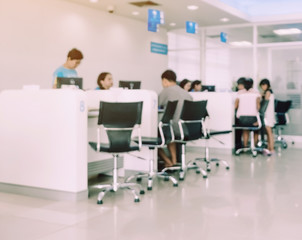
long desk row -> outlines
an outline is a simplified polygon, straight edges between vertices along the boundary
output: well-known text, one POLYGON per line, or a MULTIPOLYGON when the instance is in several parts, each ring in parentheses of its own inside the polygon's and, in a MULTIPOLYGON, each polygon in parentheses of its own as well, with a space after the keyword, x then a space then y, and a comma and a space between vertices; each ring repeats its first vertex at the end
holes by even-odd
MULTIPOLYGON (((96 140, 97 117, 93 111, 97 111, 100 100, 115 102, 143 101, 143 107, 141 132, 143 136, 157 136, 157 93, 147 90, 129 90, 115 89, 108 91, 81 91, 57 89, 58 90, 4 90, 0 94, 0 191, 19 193, 53 199, 80 200, 88 197, 88 186, 87 181, 89 174, 97 173, 111 169, 110 163, 111 155, 104 153, 96 153, 88 146, 88 142, 96 140)), ((192 93, 194 101, 208 99, 208 110, 210 117, 210 128, 217 130, 231 130, 233 117, 232 95, 228 93, 206 93, 192 93)), ((136 152, 132 155, 124 154, 124 164, 122 169, 126 169, 148 171, 148 161, 141 159, 149 157, 148 148, 142 148, 141 152, 136 152)), ((220 147, 232 149, 233 145, 232 134, 228 134, 218 139, 223 141, 224 145, 214 140, 209 143, 209 147, 220 147)), ((205 141, 201 140, 189 145, 193 147, 203 147, 205 141)), ((106 137, 101 137, 104 142, 106 137)))

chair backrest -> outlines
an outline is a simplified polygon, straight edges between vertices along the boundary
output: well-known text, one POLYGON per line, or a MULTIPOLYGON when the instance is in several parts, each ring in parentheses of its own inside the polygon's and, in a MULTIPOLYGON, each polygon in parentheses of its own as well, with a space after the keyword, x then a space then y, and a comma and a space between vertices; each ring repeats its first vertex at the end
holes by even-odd
POLYGON ((101 101, 100 104, 98 122, 99 125, 104 125, 104 127, 111 128, 117 127, 119 128, 123 128, 132 127, 137 124, 141 124, 141 119, 143 102, 105 102, 101 101))
POLYGON ((291 107, 292 101, 290 100, 285 101, 275 100, 275 101, 276 125, 286 125, 289 121, 289 119, 287 113, 291 107))
POLYGON ((276 116, 275 114, 276 121, 276 125, 285 125, 289 122, 289 118, 287 114, 291 106, 292 102, 291 100, 284 101, 276 100, 275 101, 275 110, 276 116))
POLYGON ((276 100, 275 101, 275 112, 278 113, 284 113, 288 112, 291 106, 292 102, 291 100, 284 101, 276 100))
POLYGON ((177 105, 178 101, 168 101, 167 105, 165 109, 165 111, 161 120, 162 123, 168 123, 168 125, 173 118, 177 105))
POLYGON ((202 124, 204 120, 208 115, 207 109, 206 108, 207 104, 207 100, 201 101, 191 101, 185 100, 183 106, 182 111, 179 122, 180 133, 181 135, 181 140, 187 141, 201 139, 199 138, 203 137, 203 133, 202 124))
POLYGON ((165 111, 161 120, 158 125, 158 135, 161 139, 161 145, 164 145, 174 140, 174 134, 172 124, 172 120, 174 116, 175 111, 177 106, 178 101, 168 101, 165 111))
MULTIPOLYGON (((101 100, 99 113, 98 124, 104 126, 108 136, 110 147, 110 152, 123 152, 132 151, 134 147, 131 147, 131 138, 134 127, 141 124, 141 118, 143 102, 132 102, 128 103, 124 102, 114 102, 116 103, 108 102, 102 102, 101 100)), ((139 131, 139 147, 136 149, 138 150, 141 145, 141 137, 139 131)))

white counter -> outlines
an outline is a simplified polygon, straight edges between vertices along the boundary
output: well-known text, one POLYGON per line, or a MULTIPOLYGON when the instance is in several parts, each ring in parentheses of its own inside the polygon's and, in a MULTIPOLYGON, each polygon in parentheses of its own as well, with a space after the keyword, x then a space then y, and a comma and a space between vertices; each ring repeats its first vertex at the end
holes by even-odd
MULTIPOLYGON (((211 130, 215 131, 219 131, 232 130, 232 126, 234 121, 234 93, 224 92, 191 92, 191 97, 192 95, 194 101, 207 100, 207 109, 210 117, 207 124, 211 130)), ((206 143, 210 147, 215 148, 219 148, 232 149, 234 146, 234 138, 232 133, 227 133, 229 134, 217 135, 213 136, 210 140, 199 140, 188 144, 188 146, 196 147, 199 146, 205 146, 206 143)))
POLYGON ((41 190, 46 197, 51 198, 59 197, 70 199, 87 198, 87 117, 86 96, 84 92, 80 90, 7 90, 0 93, 0 189, 7 191, 12 190, 16 192, 30 192, 34 195, 41 196, 41 190), (47 193, 43 190, 48 190, 47 193))

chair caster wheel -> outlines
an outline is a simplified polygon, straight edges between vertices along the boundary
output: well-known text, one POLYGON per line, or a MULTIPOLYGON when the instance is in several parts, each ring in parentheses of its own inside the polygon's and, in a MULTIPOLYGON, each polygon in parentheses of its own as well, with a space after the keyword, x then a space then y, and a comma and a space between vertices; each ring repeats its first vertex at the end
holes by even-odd
POLYGON ((287 144, 283 144, 282 146, 284 150, 285 149, 287 148, 287 144))
POLYGON ((205 171, 210 172, 211 172, 211 169, 208 169, 205 171))
POLYGON ((134 202, 140 202, 140 199, 136 198, 138 199, 134 199, 134 202))
POLYGON ((219 165, 219 163, 216 163, 217 168, 219 165))
POLYGON ((169 177, 165 176, 167 177, 164 177, 164 181, 169 181, 169 177))
POLYGON ((112 190, 111 188, 110 192, 114 192, 113 188, 112 190))
POLYGON ((141 182, 142 181, 142 177, 141 179, 140 177, 136 179, 137 182, 141 182))
POLYGON ((103 204, 103 201, 102 200, 98 200, 97 203, 98 204, 103 204))
POLYGON ((147 190, 150 191, 152 190, 152 187, 147 187, 147 190))
POLYGON ((257 157, 257 154, 253 154, 253 156, 252 154, 253 158, 257 157))
POLYGON ((177 182, 176 184, 173 184, 173 187, 178 187, 178 186, 177 182))
POLYGON ((228 166, 225 168, 228 170, 231 168, 228 166))
POLYGON ((145 192, 144 190, 140 190, 140 194, 142 195, 146 193, 145 192))
POLYGON ((180 181, 183 181, 185 179, 183 178, 179 178, 180 181))
POLYGON ((198 169, 196 172, 196 174, 200 174, 201 173, 198 169))
POLYGON ((205 179, 208 177, 205 175, 202 177, 205 179))

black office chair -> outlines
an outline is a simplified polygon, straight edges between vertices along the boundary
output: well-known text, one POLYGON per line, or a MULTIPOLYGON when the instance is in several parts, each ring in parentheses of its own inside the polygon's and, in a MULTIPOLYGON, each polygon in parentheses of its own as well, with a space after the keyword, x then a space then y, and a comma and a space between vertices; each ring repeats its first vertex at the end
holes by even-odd
MULTIPOLYGON (((194 165, 199 165, 199 162, 205 162, 206 166, 206 171, 209 172, 211 171, 211 163, 216 163, 214 164, 218 167, 220 164, 220 162, 224 164, 227 170, 231 169, 230 168, 228 162, 222 159, 214 158, 210 158, 210 153, 208 145, 208 140, 212 138, 219 142, 219 143, 224 144, 223 142, 215 138, 214 137, 214 136, 223 134, 227 134, 232 132, 232 130, 214 131, 209 129, 208 126, 210 124, 206 124, 206 120, 208 120, 210 116, 209 115, 205 105, 205 108, 201 111, 202 117, 203 139, 205 139, 205 156, 201 158, 196 158, 192 161, 188 163, 188 167, 192 169, 194 165)), ((197 168, 196 173, 200 173, 199 168, 198 170, 197 168)), ((203 177, 206 178, 207 176, 203 174, 203 177)))
POLYGON ((257 131, 261 130, 262 126, 261 120, 259 114, 257 115, 259 116, 241 116, 239 119, 238 124, 234 125, 234 129, 238 129, 251 131, 250 132, 250 145, 251 146, 247 147, 240 148, 235 151, 235 155, 239 155, 242 152, 246 152, 250 151, 251 152, 253 157, 256 157, 258 152, 262 152, 261 153, 266 149, 260 148, 255 146, 254 139, 254 132, 257 131), (254 125, 255 120, 257 122, 257 126, 254 125))
POLYGON ((285 140, 282 135, 283 126, 287 125, 289 122, 288 112, 291 106, 292 102, 291 100, 285 101, 275 100, 275 112, 276 116, 275 133, 276 133, 275 136, 276 136, 275 143, 281 143, 281 145, 284 149, 288 146, 286 141, 285 140))
POLYGON ((158 159, 154 157, 155 149, 164 147, 165 145, 174 140, 174 134, 172 126, 172 121, 178 101, 169 102, 167 104, 165 111, 161 120, 158 125, 158 137, 142 137, 142 145, 148 147, 150 151, 149 168, 149 173, 140 173, 131 176, 127 178, 126 182, 128 182, 135 178, 139 181, 143 178, 148 178, 148 182, 147 189, 152 191, 153 179, 156 177, 163 179, 166 181, 170 180, 173 184, 173 186, 178 187, 178 182, 174 177, 169 175, 165 172, 160 172, 154 171, 154 159, 158 159))
POLYGON ((180 143, 181 147, 181 162, 180 166, 176 166, 164 168, 161 172, 165 172, 169 170, 175 170, 179 171, 179 180, 184 180, 187 169, 197 169, 197 172, 201 172, 206 179, 207 174, 200 164, 193 164, 189 166, 186 165, 185 155, 186 151, 186 142, 197 140, 203 138, 204 135, 202 126, 203 118, 205 114, 207 101, 196 101, 196 102, 185 100, 183 106, 181 115, 178 124, 180 132, 180 136, 175 136, 175 142, 180 143))
POLYGON ((141 138, 140 131, 141 117, 143 102, 118 103, 104 102, 100 101, 100 105, 98 121, 98 125, 101 125, 106 131, 108 137, 109 143, 100 143, 100 128, 97 129, 97 142, 89 142, 90 146, 97 152, 105 152, 112 153, 114 162, 113 173, 113 180, 112 184, 91 186, 103 190, 98 195, 97 203, 102 205, 105 194, 110 191, 115 192, 120 188, 129 190, 133 193, 135 202, 139 202, 140 200, 136 191, 133 187, 137 187, 140 191, 140 194, 144 194, 144 192, 139 184, 133 183, 118 183, 117 165, 117 161, 120 153, 124 153, 139 150, 141 146, 141 138), (131 138, 132 137, 132 133, 135 127, 138 127, 138 143, 133 142, 131 138))

